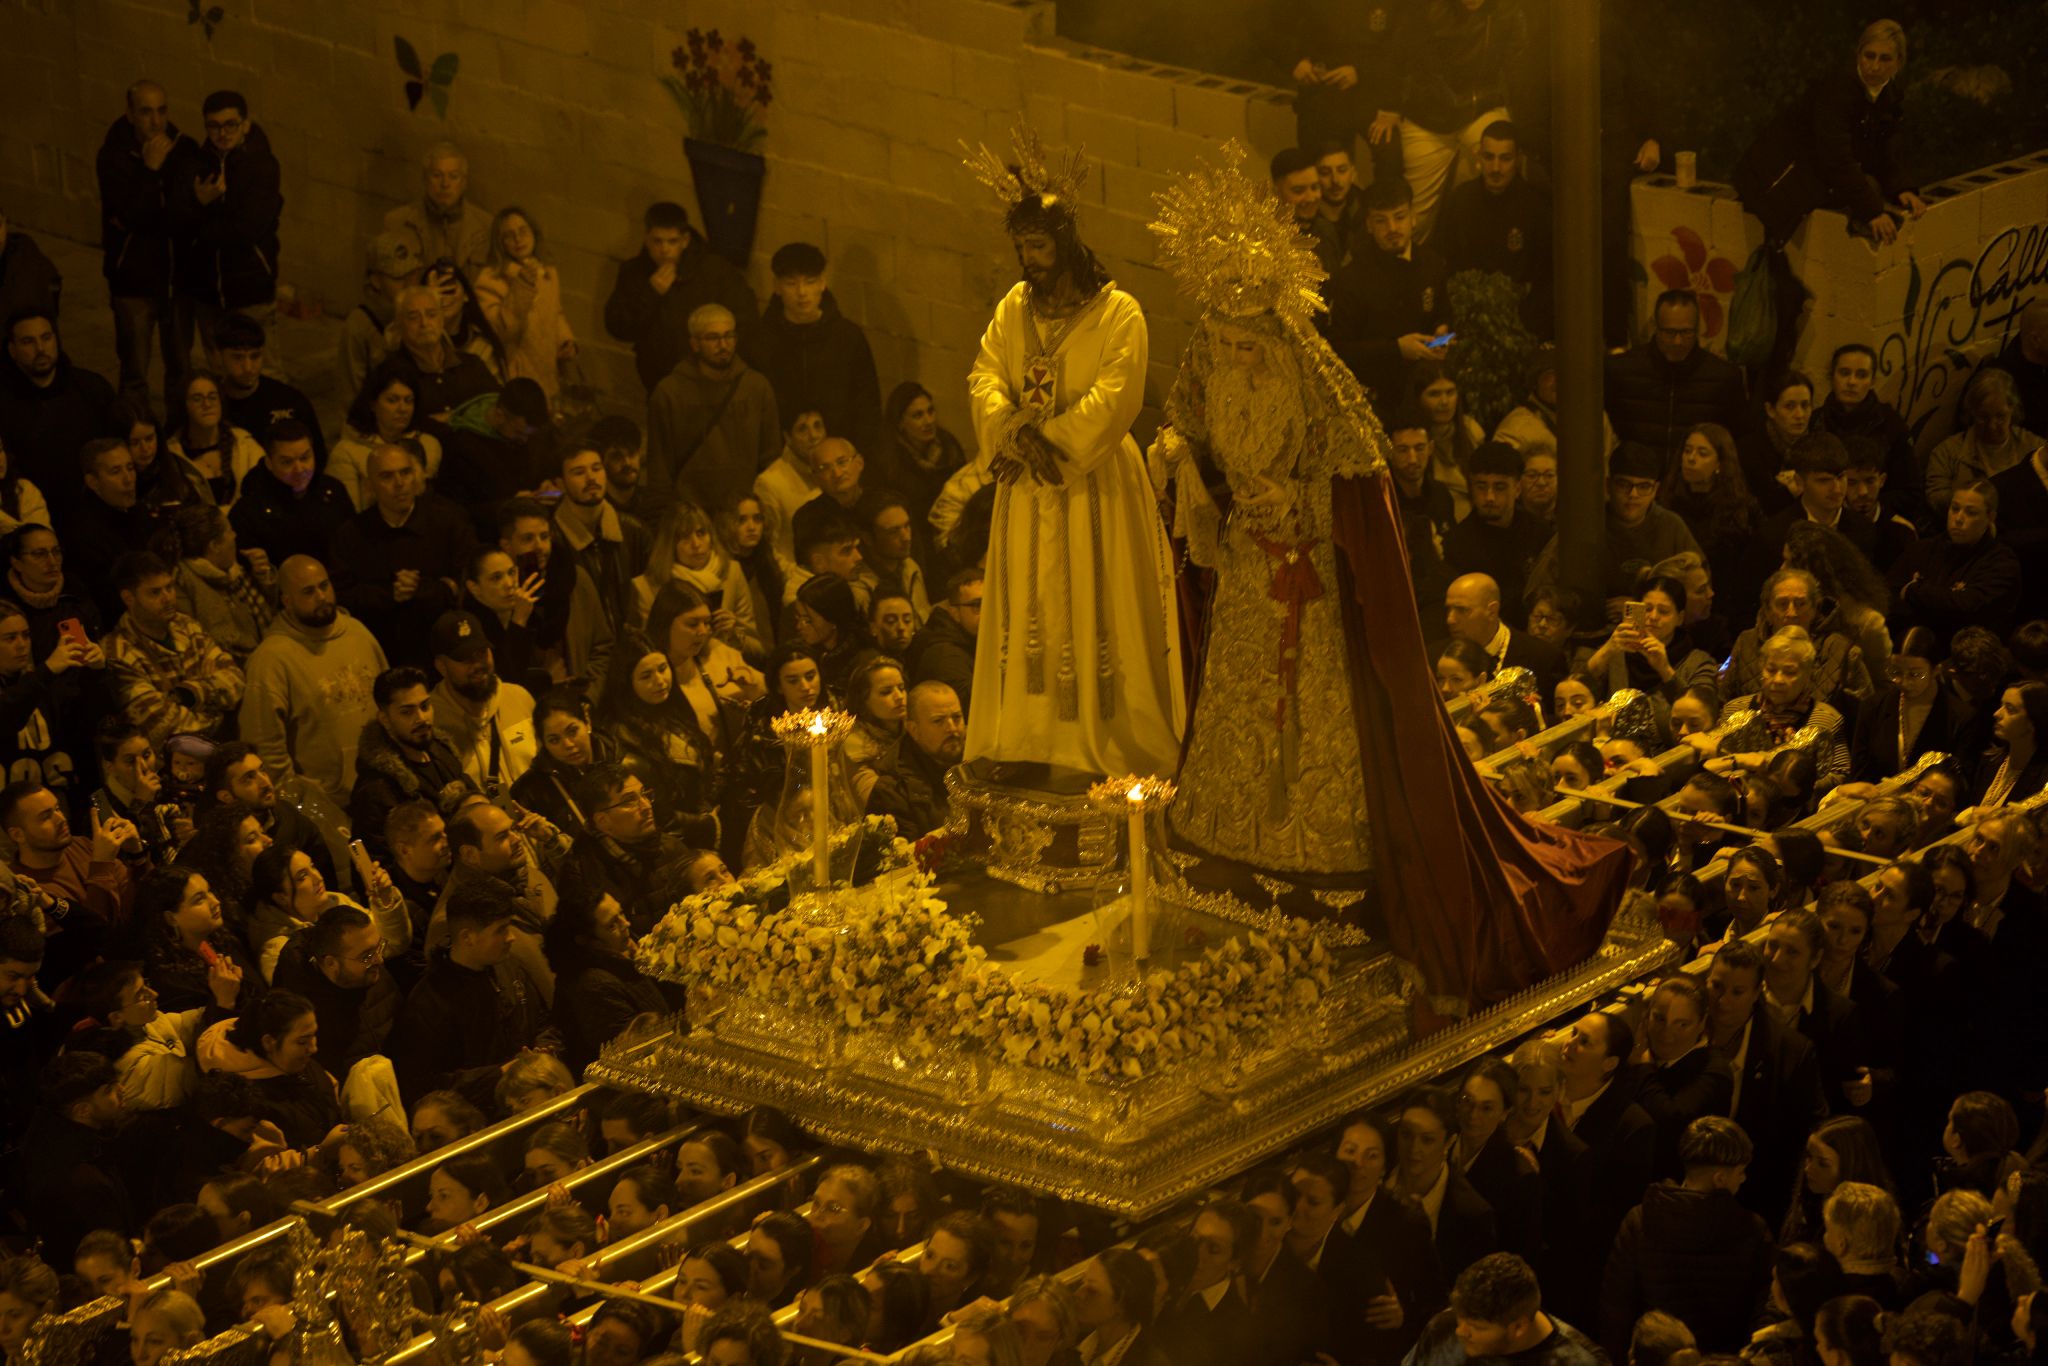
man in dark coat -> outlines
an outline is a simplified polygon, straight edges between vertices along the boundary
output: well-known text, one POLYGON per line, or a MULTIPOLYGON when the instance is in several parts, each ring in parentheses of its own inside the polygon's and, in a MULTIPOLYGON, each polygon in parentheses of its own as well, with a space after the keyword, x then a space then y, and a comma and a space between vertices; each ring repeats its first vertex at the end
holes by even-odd
POLYGON ((588 889, 574 892, 559 907, 546 936, 548 958, 556 973, 552 1018, 564 1041, 563 1060, 577 1076, 637 1015, 681 1013, 686 1006, 682 985, 650 978, 641 972, 633 959, 634 938, 623 907, 610 893, 588 889), (594 905, 580 899, 594 897, 594 905))
POLYGON ((1778 1024, 1769 1011, 1760 1009, 1766 965, 1759 950, 1745 940, 1732 939, 1717 950, 1707 976, 1710 1034, 1714 1050, 1729 1061, 1735 1074, 1734 1118, 1756 1146, 1749 1177, 1740 1193, 1742 1202, 1775 1228, 1784 1216, 1786 1202, 1804 1154, 1805 1141, 1813 1126, 1828 1114, 1814 1047, 1803 1036, 1778 1024))
POLYGON ((334 535, 357 513, 346 489, 333 477, 316 472, 316 452, 308 429, 293 419, 273 424, 265 440, 266 458, 243 477, 239 496, 228 517, 242 549, 261 549, 276 568, 295 555, 303 555, 328 564, 334 535))
POLYGON ((588 817, 590 829, 576 837, 561 871, 562 886, 568 895, 608 895, 619 901, 635 934, 645 934, 686 890, 676 886, 692 852, 679 836, 662 832, 651 796, 641 776, 618 764, 597 764, 576 784, 576 795, 588 817))
POLYGON ((1715 1054, 1706 1039, 1708 1007, 1704 991, 1695 977, 1675 973, 1652 992, 1646 1023, 1646 1054, 1635 1065, 1635 1100, 1657 1127, 1657 1176, 1672 1177, 1680 1174, 1679 1142, 1691 1123, 1703 1116, 1728 1114, 1733 1093, 1733 1073, 1726 1061, 1715 1054))
POLYGON ((678 203, 658 202, 646 210, 643 249, 639 255, 621 265, 617 282, 605 305, 605 329, 615 339, 633 345, 638 374, 649 393, 689 354, 688 317, 706 302, 723 304, 737 320, 741 354, 748 354, 760 306, 741 272, 717 253, 692 229, 686 212, 678 203))
POLYGON ((1732 179, 1746 210, 1759 218, 1770 241, 1783 244, 1812 210, 1825 207, 1843 211, 1853 227, 1882 234, 1880 240, 1890 241, 1894 228, 1885 207, 1894 202, 1914 207, 1918 200, 1904 174, 1897 141, 1904 100, 1904 82, 1895 78, 1905 55, 1894 48, 1887 67, 1870 49, 1891 46, 1874 36, 1858 54, 1857 70, 1841 70, 1817 79, 1767 123, 1738 162, 1732 179))
POLYGON ((1429 342, 1445 331, 1448 308, 1444 287, 1447 272, 1442 257, 1430 248, 1414 243, 1413 195, 1405 179, 1375 183, 1364 190, 1366 232, 1356 245, 1351 259, 1327 284, 1330 313, 1326 325, 1328 341, 1383 408, 1395 406, 1403 394, 1407 366, 1442 353, 1429 342))
POLYGON ((949 582, 945 600, 933 604, 933 610, 910 643, 906 660, 912 686, 932 681, 950 686, 958 698, 963 715, 969 713, 976 644, 985 579, 981 570, 969 569, 957 572, 949 582))
POLYGON ((1519 507, 1524 456, 1511 446, 1491 441, 1481 444, 1469 460, 1467 470, 1471 514, 1442 534, 1442 552, 1446 570, 1453 575, 1480 574, 1492 579, 1499 588, 1505 618, 1512 624, 1525 621, 1524 599, 1528 575, 1555 528, 1519 507))
POLYGON ((1668 290, 1658 296, 1653 313, 1656 327, 1652 339, 1606 359, 1605 398, 1608 415, 1619 440, 1649 445, 1662 460, 1678 449, 1688 429, 1701 422, 1716 422, 1733 432, 1742 430, 1745 419, 1745 393, 1741 372, 1730 362, 1700 346, 1698 298, 1691 290, 1668 290))
POLYGON ((369 628, 394 663, 427 664, 427 634, 442 612, 456 606, 474 535, 467 515, 451 501, 423 491, 419 461, 403 448, 379 445, 372 450, 367 474, 372 503, 334 532, 330 559, 338 601, 369 628))
POLYGON ((449 897, 444 907, 450 940, 448 947, 430 950, 427 969, 406 1000, 393 1041, 392 1060, 402 1094, 410 1104, 431 1090, 453 1089, 484 1109, 495 1108, 495 1089, 505 1065, 538 1039, 546 1022, 542 1006, 510 964, 516 907, 481 884, 449 897))
POLYGON ((798 412, 820 412, 831 435, 845 437, 870 458, 881 451, 884 439, 879 381, 865 331, 843 315, 827 284, 827 262, 824 253, 811 243, 793 242, 778 248, 771 261, 776 296, 769 301, 752 336, 749 358, 773 386, 784 429, 798 412))
POLYGON ((126 608, 115 587, 113 571, 116 562, 139 546, 146 546, 159 525, 157 512, 139 501, 134 458, 125 444, 114 437, 100 437, 87 442, 78 459, 85 489, 65 519, 65 548, 68 561, 91 592, 105 621, 118 621, 126 608))
POLYGON ((1835 348, 1830 362, 1829 393, 1813 414, 1811 430, 1833 435, 1849 446, 1853 437, 1872 444, 1882 454, 1880 467, 1886 476, 1881 503, 1888 513, 1916 522, 1924 510, 1924 484, 1906 423, 1897 410, 1874 393, 1875 351, 1867 344, 1851 341, 1835 348))
POLYGON ((1586 1201, 1559 1260, 1561 1275, 1553 1277, 1548 1296, 1560 1311, 1592 1323, 1606 1253, 1626 1213, 1638 1203, 1652 1176, 1655 1153, 1655 1125, 1633 1098, 1633 1078, 1626 1063, 1633 1051, 1633 1032, 1623 1016, 1594 1009, 1579 1018, 1563 1045, 1563 1086, 1559 1099, 1565 1123, 1586 1146, 1586 1201))
POLYGON ((208 95, 202 107, 208 139, 191 161, 181 161, 166 176, 181 240, 178 249, 179 284, 196 302, 200 332, 210 347, 225 313, 246 310, 274 318, 279 257, 279 227, 283 206, 280 166, 262 129, 249 118, 247 100, 238 92, 223 89, 208 95))
POLYGON ((400 989, 384 965, 384 940, 375 918, 353 905, 331 906, 295 938, 302 952, 281 955, 274 985, 304 994, 313 1004, 318 1025, 317 1060, 329 1075, 341 1080, 361 1058, 384 1053, 402 1005, 400 989))
POLYGON ((1496 673, 1503 668, 1525 668, 1535 674, 1543 696, 1551 696, 1567 672, 1563 655, 1554 645, 1525 631, 1516 631, 1506 624, 1500 587, 1487 575, 1471 572, 1452 581, 1444 593, 1445 621, 1450 634, 1468 641, 1489 655, 1496 673))
POLYGON ((1722 1115, 1696 1118, 1686 1129, 1679 1144, 1683 1181, 1654 1184, 1623 1221, 1607 1263, 1600 1304, 1601 1339, 1615 1361, 1625 1361, 1636 1320, 1644 1313, 1656 1309, 1677 1317, 1692 1330, 1702 1351, 1734 1353, 1745 1343, 1770 1285, 1773 1239, 1763 1220, 1736 1200, 1754 1149, 1739 1125, 1722 1115))
POLYGON ((324 469, 327 449, 317 413, 310 398, 301 390, 263 371, 269 334, 258 320, 241 314, 230 314, 216 325, 213 341, 219 364, 220 386, 225 420, 268 445, 273 428, 283 422, 299 423, 311 443, 316 463, 324 469))
POLYGON ((1239 1366, 1249 1360, 1257 1345, 1257 1325, 1252 1309, 1238 1288, 1238 1277, 1245 1258, 1257 1240, 1258 1217, 1249 1207, 1234 1199, 1220 1198, 1210 1201, 1195 1217, 1192 1232, 1195 1247, 1194 1268, 1183 1296, 1163 1309, 1152 1329, 1160 1349, 1174 1366, 1239 1366))
POLYGON ((1443 256, 1449 274, 1470 270, 1504 274, 1523 288, 1520 317, 1537 338, 1552 336, 1553 288, 1551 196, 1546 188, 1532 184, 1520 170, 1520 138, 1515 125, 1503 119, 1492 122, 1483 130, 1478 147, 1479 176, 1448 191, 1429 243, 1443 256))
POLYGON ((396 667, 379 676, 372 688, 377 715, 364 728, 357 752, 356 778, 349 800, 350 821, 357 836, 380 853, 390 811, 403 803, 423 798, 451 817, 462 800, 477 789, 448 740, 434 729, 430 677, 420 668, 396 667))
POLYGON ((10 474, 31 480, 43 493, 59 523, 84 494, 78 459, 85 444, 96 437, 125 437, 128 428, 111 385, 99 375, 76 366, 63 354, 54 316, 33 312, 15 316, 6 322, 6 363, 0 366, 0 443, 6 450, 10 474))
POLYGON ((198 164, 198 147, 170 121, 167 92, 153 81, 140 81, 128 89, 126 113, 110 125, 95 160, 101 210, 103 266, 113 309, 122 394, 145 403, 149 396, 148 366, 160 335, 166 395, 178 392, 188 368, 192 321, 188 302, 175 290, 171 174, 198 164))

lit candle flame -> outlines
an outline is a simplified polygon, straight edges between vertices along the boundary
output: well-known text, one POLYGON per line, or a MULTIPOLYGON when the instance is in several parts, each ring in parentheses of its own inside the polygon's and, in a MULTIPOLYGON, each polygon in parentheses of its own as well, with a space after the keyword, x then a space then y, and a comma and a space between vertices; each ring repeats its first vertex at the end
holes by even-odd
POLYGON ((1128 799, 1135 803, 1142 802, 1145 796, 1142 782, 1134 782, 1127 792, 1128 799))
POLYGON ((825 719, 821 716, 816 716, 809 725, 809 732, 814 735, 823 736, 827 730, 825 719))

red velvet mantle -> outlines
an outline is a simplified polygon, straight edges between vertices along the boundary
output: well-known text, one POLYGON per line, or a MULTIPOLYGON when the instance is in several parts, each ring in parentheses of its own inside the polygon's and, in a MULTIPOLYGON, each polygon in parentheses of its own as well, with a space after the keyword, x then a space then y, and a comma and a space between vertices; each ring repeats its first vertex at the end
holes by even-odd
POLYGON ((1478 1009, 1581 962, 1598 949, 1625 889, 1630 856, 1622 843, 1527 820, 1480 778, 1462 747, 1438 694, 1413 597, 1401 520, 1389 478, 1340 478, 1333 482, 1333 541, 1339 552, 1339 595, 1350 659, 1354 718, 1360 737, 1371 820, 1376 880, 1392 951, 1417 967, 1432 998, 1456 998, 1478 1009))

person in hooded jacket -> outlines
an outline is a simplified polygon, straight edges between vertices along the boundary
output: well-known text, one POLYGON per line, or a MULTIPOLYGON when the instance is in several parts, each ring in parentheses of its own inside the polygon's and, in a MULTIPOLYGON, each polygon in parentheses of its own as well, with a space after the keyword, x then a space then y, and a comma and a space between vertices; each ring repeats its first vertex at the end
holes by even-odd
POLYGON ((85 495, 78 458, 85 443, 99 437, 127 437, 128 424, 111 385, 100 375, 76 366, 63 350, 53 313, 29 311, 4 319, 6 363, 0 365, 0 445, 6 449, 9 471, 34 483, 61 524, 85 495))
POLYGON ((231 1071, 255 1083, 259 1097, 257 1116, 276 1124, 292 1147, 304 1149, 318 1145, 345 1121, 336 1081, 317 1061, 317 1018, 312 1001, 293 991, 272 990, 231 1020, 222 1021, 202 1033, 197 1048, 202 1072, 231 1071))
POLYGON ((738 321, 742 354, 750 348, 759 305, 741 270, 712 250, 706 241, 693 230, 686 211, 678 204, 665 201, 653 204, 645 212, 643 250, 623 264, 604 310, 605 329, 615 339, 632 345, 642 386, 650 393, 690 353, 688 318, 705 303, 722 303, 738 321))
POLYGON ((1755 1148, 1740 1126, 1725 1117, 1710 1114, 1690 1122, 1679 1143, 1683 1180, 1654 1184, 1623 1221, 1609 1257, 1600 1302, 1601 1341, 1618 1360, 1626 1360, 1635 1320, 1650 1309, 1671 1313, 1691 1327, 1703 1352, 1734 1352, 1744 1343, 1771 1283, 1773 1243, 1765 1221, 1735 1200, 1755 1148))
POLYGON ((247 98, 235 90, 219 90, 208 95, 202 106, 207 138, 194 157, 181 163, 167 176, 174 217, 183 240, 178 255, 178 283, 195 302, 199 331, 210 347, 216 322, 228 311, 245 311, 268 327, 274 323, 280 246, 278 232, 283 206, 279 163, 262 128, 249 118, 247 98))
POLYGON ((164 393, 176 392, 189 365, 192 320, 187 302, 174 286, 176 256, 170 179, 178 168, 198 164, 198 146, 170 120, 167 92, 155 82, 143 79, 128 88, 125 113, 110 124, 95 160, 101 212, 103 264, 113 310, 122 394, 147 402, 151 356, 160 336, 164 370, 164 393))
POLYGON ((245 666, 245 686, 239 717, 239 734, 261 754, 265 766, 280 783, 299 776, 318 786, 337 806, 348 800, 355 784, 356 750, 365 727, 374 721, 373 684, 389 667, 381 645, 359 620, 340 611, 326 567, 310 557, 294 556, 279 568, 279 611, 245 666))
POLYGON ((642 973, 633 959, 634 939, 626 912, 616 897, 596 887, 579 889, 563 897, 544 936, 544 948, 557 977, 552 1016, 565 1041, 564 1061, 578 1076, 603 1046, 641 1014, 674 1014, 684 1010, 684 994, 681 985, 653 980, 642 973))

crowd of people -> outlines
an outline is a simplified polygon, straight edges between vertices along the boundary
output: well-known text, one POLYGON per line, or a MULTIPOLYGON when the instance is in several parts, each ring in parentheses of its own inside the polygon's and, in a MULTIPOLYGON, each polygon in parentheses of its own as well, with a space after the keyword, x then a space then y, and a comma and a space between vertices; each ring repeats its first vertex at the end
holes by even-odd
MULTIPOLYGON (((127 1291, 134 1366, 290 1302, 297 1268, 268 1253, 200 1278, 183 1264, 221 1242, 454 1143, 417 1209, 360 1205, 373 1226, 448 1235, 420 1299, 491 1301, 533 1263, 601 1278, 606 1250, 817 1147, 773 1111, 718 1125, 621 1093, 533 1131, 520 1165, 503 1167, 460 1140, 567 1091, 608 1041, 684 1004, 632 951, 673 902, 783 854, 780 715, 830 702, 854 714, 847 776, 865 807, 919 833, 944 823, 970 699, 993 486, 916 381, 884 391, 862 328, 838 310, 817 245, 778 246, 766 306, 672 202, 654 204, 596 324, 635 352, 646 421, 592 395, 540 222, 472 202, 459 148, 426 150, 420 199, 388 214, 335 358, 350 401, 337 429, 277 370, 278 221, 288 181, 241 94, 207 95, 199 141, 179 131, 162 87, 137 83, 97 160, 119 375, 103 378, 64 352, 61 312, 82 307, 19 230, 6 235, 0 407, 0 733, 9 860, 0 880, 0 1065, 6 1088, 7 1234, 25 1252, 0 1262, 0 1352, 61 1306, 127 1291), (574 1173, 689 1121, 702 1127, 597 1190, 574 1173), (494 1207, 562 1184, 505 1242, 474 1227, 494 1207)), ((1674 290, 1606 369, 1607 565, 1594 596, 1559 579, 1555 353, 1538 353, 1521 403, 1487 432, 1462 404, 1446 307, 1451 272, 1495 270, 1521 283, 1523 324, 1546 333, 1549 208, 1485 66, 1506 36, 1488 27, 1461 49, 1478 84, 1416 82, 1403 112, 1365 111, 1354 67, 1305 61, 1304 146, 1273 158, 1272 183, 1330 269, 1328 337, 1380 410, 1415 583, 1466 749, 1531 812, 1570 804, 1637 849, 1639 882, 1674 940, 1705 957, 1644 995, 1370 1113, 1133 1240, 1076 1206, 840 1151, 741 1210, 734 1238, 676 1247, 678 1318, 612 1300, 577 1342, 551 1321, 498 1332, 508 1362, 785 1361, 769 1310, 804 1337, 889 1353, 949 1326, 952 1358, 980 1364, 1437 1366, 1484 1355, 1536 1366, 1742 1356, 1797 1366, 1964 1366, 1973 1353, 2031 1359, 2048 1193, 2021 1130, 2039 1117, 2047 1042, 2030 995, 2048 916, 2048 846, 2033 799, 2048 779, 2048 620, 2038 620, 2048 451, 2024 424, 2048 397, 2048 295, 1963 392, 1954 434, 1924 453, 1877 394, 1874 348, 1844 344, 1818 379, 1779 366, 1754 379, 1702 346, 1700 299, 1674 290), (1551 724, 1591 713, 1569 744, 1539 741, 1551 724), (1369 184, 1353 173, 1353 138, 1376 150, 1369 184)))

